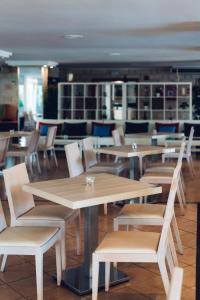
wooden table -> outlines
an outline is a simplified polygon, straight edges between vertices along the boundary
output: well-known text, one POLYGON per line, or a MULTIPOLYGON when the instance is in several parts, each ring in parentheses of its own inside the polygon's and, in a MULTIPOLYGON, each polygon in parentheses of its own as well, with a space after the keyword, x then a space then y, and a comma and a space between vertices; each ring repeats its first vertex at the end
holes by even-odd
POLYGON ((0 136, 7 136, 11 138, 20 137, 24 136, 25 137, 29 136, 33 133, 32 132, 24 131, 7 131, 3 132, 0 132, 0 136))
POLYGON ((126 137, 131 138, 147 138, 151 139, 151 143, 154 147, 155 146, 158 144, 158 140, 164 140, 168 138, 173 138, 180 139, 184 137, 184 133, 165 133, 163 132, 153 133, 147 132, 149 133, 142 133, 130 134, 126 134, 126 137))
POLYGON ((175 152, 175 148, 170 148, 155 146, 139 145, 138 144, 137 149, 132 149, 132 145, 125 145, 121 146, 103 147, 94 150, 99 153, 112 155, 120 157, 129 158, 130 160, 130 178, 133 179, 135 178, 134 174, 135 158, 141 156, 154 155, 158 154, 175 152))
MULTIPOLYGON (((27 184, 23 186, 23 190, 32 194, 73 209, 83 208, 84 214, 84 262, 82 266, 72 269, 67 270, 63 272, 63 281, 66 286, 79 295, 84 295, 91 292, 91 269, 92 255, 98 244, 98 207, 101 204, 143 196, 157 194, 162 192, 161 187, 158 187, 114 175, 101 173, 102 174, 95 174, 95 181, 93 186, 86 186, 85 181, 86 174, 77 177, 46 181, 27 184)), ((124 274, 116 269, 112 267, 110 281, 112 285, 127 281, 128 277, 124 274)), ((100 276, 99 285, 101 289, 104 285, 105 277, 104 263, 100 268, 100 276)))

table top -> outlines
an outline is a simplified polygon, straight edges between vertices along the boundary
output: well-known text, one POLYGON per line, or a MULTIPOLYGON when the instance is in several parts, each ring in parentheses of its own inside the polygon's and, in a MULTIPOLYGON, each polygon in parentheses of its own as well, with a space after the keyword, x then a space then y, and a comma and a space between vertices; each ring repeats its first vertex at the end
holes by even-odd
POLYGON ((157 146, 143 145, 139 145, 138 144, 137 149, 132 149, 132 146, 130 145, 125 145, 121 146, 103 147, 94 150, 99 153, 113 155, 121 157, 133 157, 158 154, 166 153, 170 153, 175 152, 175 148, 173 147, 163 147, 157 146))
POLYGON ((33 133, 29 131, 7 131, 5 132, 0 132, 0 136, 8 136, 12 138, 15 137, 29 136, 33 133))
POLYGON ((180 138, 184 137, 184 133, 168 133, 160 132, 154 133, 149 132, 145 133, 140 133, 130 134, 126 134, 126 137, 135 138, 145 138, 145 137, 153 139, 165 139, 171 137, 176 138, 180 138))
POLYGON ((118 176, 105 173, 100 174, 95 174, 95 183, 91 186, 86 186, 85 179, 87 175, 83 175, 72 178, 65 178, 61 179, 38 182, 27 184, 23 186, 23 190, 32 194, 73 209, 88 207, 121 200, 125 200, 138 197, 162 193, 162 188, 158 187, 148 184, 118 176))

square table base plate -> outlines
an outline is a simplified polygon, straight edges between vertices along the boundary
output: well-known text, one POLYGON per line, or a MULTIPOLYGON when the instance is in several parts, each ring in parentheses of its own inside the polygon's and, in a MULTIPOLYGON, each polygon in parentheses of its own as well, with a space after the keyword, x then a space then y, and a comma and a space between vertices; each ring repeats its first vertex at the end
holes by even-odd
MULTIPOLYGON (((80 266, 75 268, 64 271, 62 275, 62 285, 66 286, 67 287, 76 294, 81 296, 92 293, 92 279, 88 277, 83 266, 80 266)), ((129 281, 129 279, 127 275, 122 272, 119 271, 115 268, 111 266, 110 275, 110 286, 116 285, 125 282, 129 281)), ((99 289, 103 289, 105 286, 105 265, 104 263, 100 263, 99 274, 99 289)), ((56 275, 53 275, 54 278, 56 278, 56 275)))

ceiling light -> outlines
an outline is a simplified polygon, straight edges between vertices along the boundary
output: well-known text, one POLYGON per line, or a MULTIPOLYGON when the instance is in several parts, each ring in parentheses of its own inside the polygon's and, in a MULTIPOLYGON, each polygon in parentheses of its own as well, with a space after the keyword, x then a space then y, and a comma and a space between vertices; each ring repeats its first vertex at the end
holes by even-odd
POLYGON ((79 34, 68 34, 64 35, 64 38, 69 39, 79 39, 85 37, 83 35, 79 34))
POLYGON ((55 66, 50 66, 50 69, 53 69, 54 67, 55 66))
POLYGON ((1 50, 0 51, 0 57, 3 58, 10 58, 8 57, 12 56, 12 53, 7 51, 1 50))
POLYGON ((118 52, 114 52, 110 53, 110 56, 118 56, 122 55, 118 52))
POLYGON ((47 66, 48 65, 44 65, 42 66, 46 68, 47 66))
POLYGON ((39 61, 41 60, 36 61, 24 60, 7 60, 6 63, 11 66, 15 66, 32 67, 42 67, 47 66, 45 67, 50 66, 48 67, 52 66, 55 67, 59 64, 57 62, 44 60, 42 61, 43 60, 39 61))

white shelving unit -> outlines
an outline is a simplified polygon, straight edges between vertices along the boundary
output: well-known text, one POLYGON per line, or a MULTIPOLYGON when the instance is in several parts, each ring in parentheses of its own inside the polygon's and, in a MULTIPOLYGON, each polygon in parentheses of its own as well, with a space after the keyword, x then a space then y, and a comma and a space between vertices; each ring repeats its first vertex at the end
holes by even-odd
POLYGON ((192 83, 188 82, 139 82, 141 83, 131 82, 124 83, 118 82, 100 82, 96 83, 90 82, 85 83, 81 82, 73 83, 66 83, 62 82, 58 84, 58 119, 92 120, 149 120, 153 121, 158 120, 192 120, 192 83))

